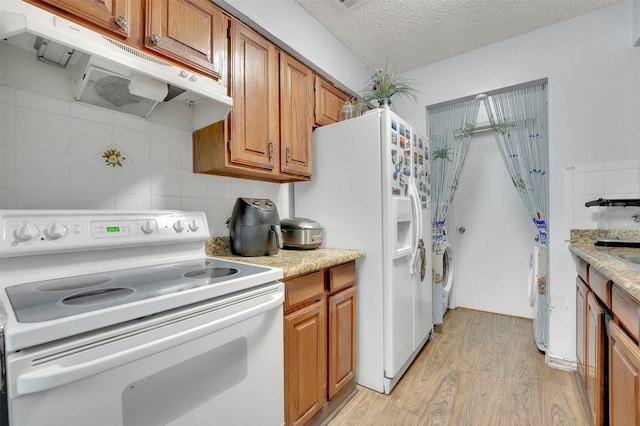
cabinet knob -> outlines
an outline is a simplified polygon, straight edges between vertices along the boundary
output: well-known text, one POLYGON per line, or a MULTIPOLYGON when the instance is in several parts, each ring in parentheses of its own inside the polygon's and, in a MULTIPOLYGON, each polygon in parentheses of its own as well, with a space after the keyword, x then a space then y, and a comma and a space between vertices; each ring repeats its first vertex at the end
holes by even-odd
POLYGON ((157 34, 152 34, 150 37, 151 41, 155 44, 158 45, 162 43, 162 38, 157 34))
POLYGON ((116 24, 120 27, 124 29, 126 29, 128 26, 128 21, 125 17, 121 16, 117 16, 116 19, 116 24))

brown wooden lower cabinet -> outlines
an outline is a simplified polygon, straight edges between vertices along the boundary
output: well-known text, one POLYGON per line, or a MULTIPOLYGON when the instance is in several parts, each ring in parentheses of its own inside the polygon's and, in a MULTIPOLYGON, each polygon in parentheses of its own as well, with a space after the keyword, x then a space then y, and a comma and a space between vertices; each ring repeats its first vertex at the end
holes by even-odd
POLYGON ((321 300, 285 316, 284 320, 285 352, 284 362, 285 368, 285 417, 287 425, 299 425, 304 424, 316 413, 322 408, 326 400, 326 332, 325 305, 324 300, 321 300))
POLYGON ((631 426, 640 426, 640 347, 637 342, 638 328, 637 324, 640 308, 640 304, 609 278, 594 270, 583 260, 578 258, 578 276, 576 280, 576 351, 578 366, 578 374, 582 376, 582 381, 594 425, 631 426))
POLYGON ((586 341, 585 336, 587 316, 586 312, 587 306, 587 296, 589 289, 579 275, 576 279, 576 348, 577 370, 583 385, 586 384, 586 341))
POLYGON ((576 354, 579 377, 584 388, 593 425, 598 426, 606 424, 606 407, 605 376, 606 372, 605 357, 606 344, 605 337, 605 312, 596 296, 579 275, 576 280, 576 354))
POLYGON ((640 426, 640 348, 615 322, 610 322, 609 347, 609 422, 610 426, 640 426))
POLYGON ((355 322, 356 290, 354 286, 330 296, 328 300, 329 326, 328 379, 328 397, 333 398, 351 381, 355 379, 355 322))
POLYGON ((355 261, 285 280, 284 352, 285 390, 285 424, 290 425, 319 424, 331 415, 339 405, 355 391, 356 289, 355 261))
POLYGON ((593 424, 597 426, 605 424, 604 409, 605 366, 604 359, 605 342, 604 335, 605 328, 604 319, 604 312, 593 292, 589 292, 587 296, 586 362, 585 375, 585 383, 593 424))

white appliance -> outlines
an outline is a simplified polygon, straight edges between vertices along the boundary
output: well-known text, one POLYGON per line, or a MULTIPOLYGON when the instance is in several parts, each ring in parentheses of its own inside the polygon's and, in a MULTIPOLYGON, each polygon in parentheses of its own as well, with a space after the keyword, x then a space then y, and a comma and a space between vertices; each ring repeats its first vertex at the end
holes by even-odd
POLYGON ((541 338, 542 335, 541 328, 543 326, 542 321, 538 313, 539 307, 538 281, 539 275, 539 264, 540 260, 538 243, 536 242, 532 249, 530 256, 529 263, 528 288, 528 297, 529 303, 532 308, 533 332, 535 342, 538 349, 542 352, 546 352, 546 348, 541 338))
POLYGON ((455 268, 453 252, 452 248, 448 240, 445 237, 440 240, 433 243, 433 265, 434 285, 438 285, 442 286, 441 296, 439 301, 434 301, 434 303, 440 303, 438 307, 440 314, 439 318, 443 316, 449 308, 451 304, 452 292, 454 281, 454 274, 455 268))
POLYGON ((229 425, 280 425, 284 423, 283 370, 283 297, 282 270, 204 257, 204 242, 209 236, 206 218, 202 212, 154 211, 5 210, 0 212, 0 306, 2 310, 2 356, 3 366, 1 423, 14 426, 57 425, 188 426, 215 423, 229 425))
POLYGON ((356 382, 379 392, 389 393, 428 339, 432 330, 431 279, 431 256, 424 251, 431 248, 430 200, 428 139, 414 133, 410 125, 388 109, 375 109, 362 116, 315 129, 313 138, 315 175, 313 182, 295 183, 295 202, 296 214, 317 219, 325 227, 324 242, 325 247, 358 249, 367 252, 358 267, 357 304, 357 361, 356 382))
MULTIPOLYGON (((20 0, 1 0, 0 5, 0 38, 3 42, 29 50, 33 59, 58 65, 69 83, 69 93, 75 100, 97 106, 146 118, 150 115, 158 103, 183 103, 191 108, 190 126, 195 130, 225 119, 232 105, 232 100, 227 95, 227 89, 212 78, 192 72, 154 57, 20 0)), ((61 84, 57 80, 51 84, 61 84)))

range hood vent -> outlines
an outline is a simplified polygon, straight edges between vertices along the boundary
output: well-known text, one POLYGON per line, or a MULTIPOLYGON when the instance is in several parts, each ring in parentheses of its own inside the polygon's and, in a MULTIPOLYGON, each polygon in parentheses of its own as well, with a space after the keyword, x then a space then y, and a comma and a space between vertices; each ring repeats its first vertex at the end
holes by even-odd
POLYGON ((227 89, 211 78, 166 62, 98 33, 64 19, 20 0, 0 0, 0 38, 5 42, 33 52, 38 60, 63 68, 69 75, 69 94, 77 101, 135 116, 148 118, 160 103, 176 104, 189 108, 189 123, 185 126, 197 130, 225 119, 231 109, 232 101, 227 95, 227 89))
POLYGON ((36 37, 36 41, 33 48, 36 50, 37 59, 43 62, 65 68, 75 50, 40 37, 36 37))

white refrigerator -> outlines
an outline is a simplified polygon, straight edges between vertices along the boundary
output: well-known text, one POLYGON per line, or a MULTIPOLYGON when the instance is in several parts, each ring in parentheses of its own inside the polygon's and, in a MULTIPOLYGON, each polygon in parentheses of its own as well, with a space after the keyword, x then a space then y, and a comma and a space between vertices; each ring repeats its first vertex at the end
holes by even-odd
POLYGON ((428 339, 432 330, 431 229, 428 140, 415 133, 410 125, 389 109, 375 109, 361 116, 315 129, 313 135, 314 175, 312 181, 295 184, 294 215, 314 219, 324 227, 324 247, 358 249, 367 253, 358 263, 356 295, 356 354, 357 360, 356 383, 382 393, 389 393, 428 339))

